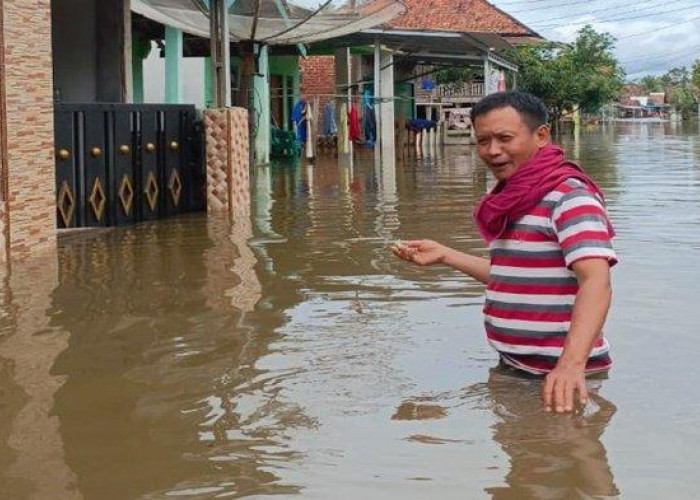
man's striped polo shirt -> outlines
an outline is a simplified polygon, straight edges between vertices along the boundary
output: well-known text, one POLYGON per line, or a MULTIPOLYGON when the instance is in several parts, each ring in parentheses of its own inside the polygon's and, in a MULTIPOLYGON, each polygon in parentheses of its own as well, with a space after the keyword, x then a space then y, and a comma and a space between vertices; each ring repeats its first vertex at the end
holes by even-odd
MULTIPOLYGON (((577 279, 571 268, 572 264, 582 259, 599 258, 606 259, 612 267, 617 261, 612 245, 607 216, 602 200, 592 192, 579 180, 569 179, 544 197, 536 207, 509 227, 502 237, 493 241, 490 246, 491 274, 487 288, 484 312, 487 336, 490 343, 501 355, 503 361, 516 368, 535 374, 544 374, 552 370, 561 354, 570 325, 575 298, 579 288, 577 279)), ((586 369, 588 373, 607 370, 611 365, 608 343, 602 334, 594 345, 586 369)))

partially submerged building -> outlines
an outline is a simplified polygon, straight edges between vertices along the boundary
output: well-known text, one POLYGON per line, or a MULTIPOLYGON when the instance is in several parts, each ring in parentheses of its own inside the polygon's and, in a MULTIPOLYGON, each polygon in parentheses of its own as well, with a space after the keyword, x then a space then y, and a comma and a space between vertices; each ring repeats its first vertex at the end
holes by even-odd
POLYGON ((399 1, 359 2, 348 9, 344 2, 325 2, 320 9, 306 9, 286 0, 1 0, 0 5, 0 231, 0 261, 10 253, 18 257, 55 244, 57 228, 118 225, 174 215, 185 211, 216 207, 232 210, 235 203, 248 204, 249 124, 254 125, 256 162, 266 162, 269 154, 269 127, 272 111, 285 116, 299 86, 298 57, 305 55, 305 43, 354 32, 387 21, 404 11, 399 1), (189 56, 205 57, 209 70, 204 73, 207 101, 213 108, 203 113, 182 99, 183 59, 189 56), (166 69, 164 102, 144 104, 143 60, 152 50, 163 51, 166 69), (279 84, 282 93, 273 97, 269 83, 279 84), (230 108, 236 101, 246 108, 230 108))
POLYGON ((350 65, 354 70, 354 85, 373 84, 372 47, 376 43, 393 53, 395 85, 393 94, 396 98, 396 113, 399 118, 439 120, 446 124, 446 142, 450 142, 450 127, 458 137, 462 132, 463 118, 468 121, 468 108, 486 94, 517 86, 517 67, 507 59, 507 52, 513 45, 543 41, 540 35, 513 17, 484 0, 404 0, 406 12, 382 26, 349 35, 312 44, 311 51, 316 55, 302 61, 302 94, 306 96, 319 96, 332 95, 338 92, 336 57, 333 51, 340 47, 348 47, 355 61, 350 65), (451 70, 452 78, 444 81, 445 70, 451 70))

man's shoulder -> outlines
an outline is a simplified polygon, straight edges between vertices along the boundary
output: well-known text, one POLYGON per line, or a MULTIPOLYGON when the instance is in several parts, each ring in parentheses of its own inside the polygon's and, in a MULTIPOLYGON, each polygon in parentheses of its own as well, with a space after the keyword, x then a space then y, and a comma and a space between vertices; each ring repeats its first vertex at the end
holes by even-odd
POLYGON ((554 190, 565 194, 578 191, 582 193, 591 193, 589 187, 582 180, 572 177, 567 179, 558 185, 554 190))
POLYGON ((573 199, 580 198, 589 200, 594 199, 600 204, 602 201, 592 188, 583 181, 572 177, 562 182, 546 195, 544 199, 554 205, 561 204, 573 199))
POLYGON ((585 183, 578 179, 574 178, 568 178, 556 186, 543 197, 543 202, 550 206, 561 201, 563 197, 579 194, 585 194, 589 192, 585 183))

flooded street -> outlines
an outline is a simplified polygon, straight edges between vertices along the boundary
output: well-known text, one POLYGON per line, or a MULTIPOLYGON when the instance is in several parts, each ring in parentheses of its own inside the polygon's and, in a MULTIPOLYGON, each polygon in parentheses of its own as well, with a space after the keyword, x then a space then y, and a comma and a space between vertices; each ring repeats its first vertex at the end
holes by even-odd
POLYGON ((582 132, 579 141, 567 136, 563 142, 572 159, 579 160, 604 189, 617 234, 616 247, 621 263, 613 270, 614 302, 606 330, 616 364, 581 417, 546 414, 539 404, 540 380, 515 377, 497 367, 497 355, 487 344, 482 322, 483 285, 445 268, 416 269, 394 258, 389 247, 397 239, 430 238, 482 256, 487 254, 469 213, 491 183, 471 149, 449 149, 439 158, 379 166, 369 156, 347 170, 327 159, 314 166, 277 165, 255 170, 253 216, 234 225, 200 214, 110 231, 64 237, 57 255, 14 266, 0 288, 0 499, 262 498, 361 499, 452 499, 693 498, 700 489, 700 395, 697 385, 700 326, 700 138, 697 125, 623 123, 582 132))

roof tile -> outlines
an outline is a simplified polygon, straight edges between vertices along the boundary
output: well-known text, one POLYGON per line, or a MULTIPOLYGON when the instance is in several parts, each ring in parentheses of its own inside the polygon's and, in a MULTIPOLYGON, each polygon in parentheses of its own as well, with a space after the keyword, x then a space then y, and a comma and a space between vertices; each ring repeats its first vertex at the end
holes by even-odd
POLYGON ((540 37, 537 33, 510 15, 485 0, 402 0, 408 8, 407 13, 389 22, 389 26, 395 28, 449 31, 460 32, 480 31, 495 33, 502 35, 540 37))

